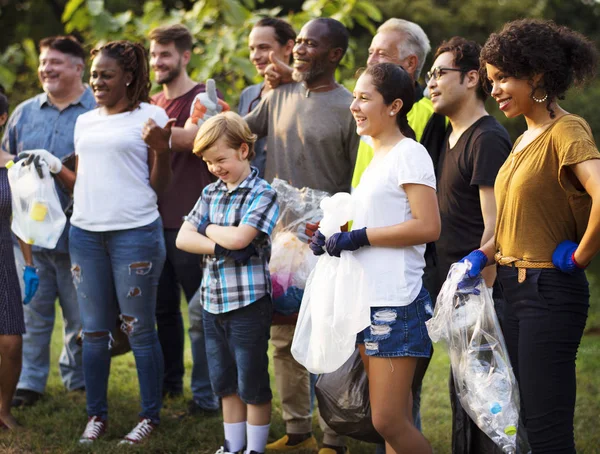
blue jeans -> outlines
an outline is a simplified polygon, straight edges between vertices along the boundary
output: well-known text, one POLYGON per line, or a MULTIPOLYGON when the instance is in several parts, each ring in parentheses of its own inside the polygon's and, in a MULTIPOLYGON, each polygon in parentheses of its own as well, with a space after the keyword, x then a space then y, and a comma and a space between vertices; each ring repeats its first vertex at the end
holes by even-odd
POLYGON ((191 387, 193 399, 202 409, 215 410, 219 409, 219 402, 211 387, 206 350, 205 336, 203 322, 203 310, 201 302, 200 290, 198 290, 189 302, 189 333, 191 345, 193 363, 191 381, 191 387))
POLYGON ((237 394, 244 403, 254 405, 260 405, 271 401, 272 397, 268 367, 268 346, 270 335, 270 328, 272 317, 272 304, 270 295, 266 295, 248 306, 225 313, 215 314, 203 311, 203 321, 211 383, 214 392, 217 396, 224 397, 237 394))
POLYGON ((190 319, 190 327, 189 334, 191 339, 193 364, 191 386, 194 401, 203 409, 214 410, 219 408, 218 400, 212 391, 209 377, 202 323, 202 310, 198 290, 202 279, 201 256, 185 252, 177 249, 175 244, 178 230, 164 229, 164 235, 167 254, 165 264, 159 282, 156 311, 158 335, 163 353, 165 368, 163 384, 163 391, 176 395, 182 393, 184 369, 183 359, 184 353, 184 328, 180 305, 181 297, 180 286, 184 293, 188 302, 190 319), (191 304, 197 305, 194 309, 191 304))
POLYGON ((72 263, 73 280, 76 287, 83 327, 83 362, 85 377, 88 416, 97 416, 106 420, 108 412, 107 393, 111 357, 109 351, 114 323, 120 308, 122 321, 121 329, 127 333, 136 362, 142 405, 140 417, 149 418, 157 425, 162 402, 163 357, 155 327, 156 321, 155 313, 158 281, 166 256, 161 220, 159 219, 148 225, 133 229, 104 232, 91 232, 71 226, 69 238, 72 263))
MULTIPOLYGON (((59 360, 59 370, 63 382, 68 391, 84 387, 81 348, 76 342, 81 325, 76 293, 71 277, 71 262, 68 254, 49 251, 33 252, 34 263, 39 272, 40 284, 35 296, 29 304, 23 306, 27 333, 23 335, 23 366, 17 388, 30 390, 43 393, 46 385, 50 366, 50 347, 55 318, 55 305, 57 296, 62 312, 64 327, 64 344, 59 360)), ((22 270, 25 265, 23 257, 19 247, 15 245, 14 254, 22 291, 25 287, 22 278, 22 270)))

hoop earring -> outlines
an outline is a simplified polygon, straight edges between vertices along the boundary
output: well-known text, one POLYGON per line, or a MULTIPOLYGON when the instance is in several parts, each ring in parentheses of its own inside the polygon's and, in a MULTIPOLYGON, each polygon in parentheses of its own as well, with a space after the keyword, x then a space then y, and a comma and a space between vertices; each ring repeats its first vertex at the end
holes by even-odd
POLYGON ((536 91, 540 89, 543 89, 543 87, 534 87, 530 96, 536 103, 541 103, 545 102, 548 98, 548 94, 546 91, 543 96, 544 97, 539 98, 535 96, 536 91))

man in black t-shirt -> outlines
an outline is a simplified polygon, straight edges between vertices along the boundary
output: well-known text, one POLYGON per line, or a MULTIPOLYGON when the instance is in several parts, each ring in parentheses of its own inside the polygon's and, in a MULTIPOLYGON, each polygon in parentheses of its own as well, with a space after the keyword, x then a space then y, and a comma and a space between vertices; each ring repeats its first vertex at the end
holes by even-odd
MULTIPOLYGON (((498 171, 510 153, 511 143, 507 131, 491 116, 486 112, 484 104, 486 95, 479 77, 479 55, 481 47, 476 43, 459 37, 455 37, 440 45, 436 52, 433 65, 426 78, 435 113, 446 115, 450 123, 437 171, 438 198, 442 223, 441 235, 436 244, 440 282, 444 281, 451 265, 493 237, 496 218, 496 206, 493 187, 498 171)), ((498 447, 479 429, 462 408, 455 393, 453 379, 450 373, 450 394, 453 413, 453 424, 452 449, 455 454, 499 454, 503 451, 498 447)), ((495 267, 489 267, 482 273, 488 287, 492 287, 495 280, 495 267)), ((494 292, 497 312, 501 294, 494 292)))

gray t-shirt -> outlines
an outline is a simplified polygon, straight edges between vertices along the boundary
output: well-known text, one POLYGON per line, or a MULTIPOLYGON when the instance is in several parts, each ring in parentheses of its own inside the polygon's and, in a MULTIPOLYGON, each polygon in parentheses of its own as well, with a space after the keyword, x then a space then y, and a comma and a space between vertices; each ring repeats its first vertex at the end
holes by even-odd
POLYGON ((306 91, 300 83, 289 83, 281 86, 269 92, 255 109, 245 117, 252 131, 260 137, 267 136, 267 153, 265 179, 270 182, 275 178, 286 180, 295 187, 307 187, 326 191, 330 193, 349 191, 360 137, 356 134, 356 125, 349 109, 352 99, 351 93, 342 86, 327 92, 312 92, 306 97, 306 91))

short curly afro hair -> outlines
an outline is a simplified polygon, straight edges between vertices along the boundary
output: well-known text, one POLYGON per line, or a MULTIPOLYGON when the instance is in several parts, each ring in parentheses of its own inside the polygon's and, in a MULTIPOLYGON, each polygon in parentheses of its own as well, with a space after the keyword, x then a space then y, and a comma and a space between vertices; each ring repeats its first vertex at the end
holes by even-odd
POLYGON ((508 75, 522 79, 529 79, 533 91, 542 87, 548 95, 546 107, 553 119, 555 114, 550 106, 557 99, 564 99, 565 92, 573 85, 581 85, 594 78, 598 60, 598 52, 593 43, 583 35, 568 28, 547 20, 523 19, 506 23, 499 33, 493 33, 482 48, 480 59, 480 72, 483 80, 487 80, 486 64, 490 64, 508 75), (541 87, 533 87, 533 75, 542 74, 541 87))

